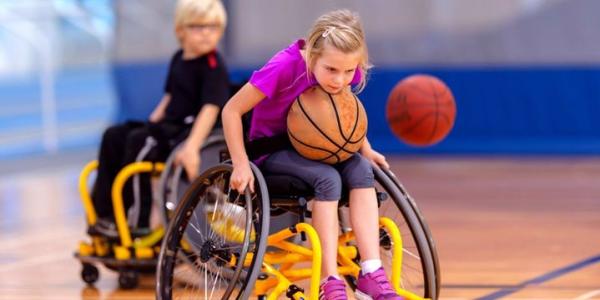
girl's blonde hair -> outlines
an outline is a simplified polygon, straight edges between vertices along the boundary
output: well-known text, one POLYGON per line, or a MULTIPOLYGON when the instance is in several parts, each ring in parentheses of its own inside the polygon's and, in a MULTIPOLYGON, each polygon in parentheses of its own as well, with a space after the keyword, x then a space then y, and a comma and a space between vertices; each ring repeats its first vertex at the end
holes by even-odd
POLYGON ((326 43, 345 53, 352 53, 356 51, 362 51, 358 68, 361 70, 361 78, 359 83, 355 89, 356 93, 362 91, 366 84, 367 72, 371 66, 369 62, 368 53, 364 32, 359 16, 355 13, 348 10, 335 10, 319 17, 313 25, 307 36, 305 54, 306 57, 308 74, 311 74, 314 64, 321 54, 326 43))
POLYGON ((224 29, 227 23, 227 15, 224 7, 220 0, 178 0, 175 9, 175 29, 181 28, 199 19, 201 20, 216 21, 224 29))

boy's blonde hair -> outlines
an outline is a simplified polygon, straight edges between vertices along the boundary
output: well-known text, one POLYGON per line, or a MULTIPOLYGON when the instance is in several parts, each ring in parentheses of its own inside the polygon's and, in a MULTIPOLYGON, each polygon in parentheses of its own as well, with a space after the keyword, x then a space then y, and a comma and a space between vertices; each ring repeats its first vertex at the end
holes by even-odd
POLYGON ((313 25, 307 36, 305 53, 306 57, 308 72, 310 74, 315 63, 321 54, 325 43, 326 43, 345 53, 352 53, 356 51, 361 51, 361 56, 358 68, 360 68, 361 74, 361 79, 355 90, 359 92, 363 90, 366 84, 367 72, 371 66, 369 62, 368 53, 364 32, 360 19, 358 15, 348 10, 335 10, 319 17, 313 25))
POLYGON ((227 23, 227 17, 225 9, 220 0, 178 0, 176 5, 175 14, 175 28, 182 28, 198 19, 205 20, 216 21, 224 29, 227 23))

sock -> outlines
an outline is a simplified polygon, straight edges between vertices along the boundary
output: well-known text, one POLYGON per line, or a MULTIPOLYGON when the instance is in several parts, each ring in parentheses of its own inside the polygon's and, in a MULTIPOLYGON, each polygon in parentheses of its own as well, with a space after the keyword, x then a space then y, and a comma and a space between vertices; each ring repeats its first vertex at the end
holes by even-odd
POLYGON ((381 260, 377 259, 369 259, 371 260, 366 260, 361 262, 360 264, 362 271, 363 274, 365 274, 373 272, 382 267, 382 264, 381 260))

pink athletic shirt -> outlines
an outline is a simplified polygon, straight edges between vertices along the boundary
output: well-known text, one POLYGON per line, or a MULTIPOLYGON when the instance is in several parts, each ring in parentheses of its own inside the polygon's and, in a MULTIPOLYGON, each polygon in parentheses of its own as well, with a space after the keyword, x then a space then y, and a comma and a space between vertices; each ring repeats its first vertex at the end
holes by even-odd
MULTIPOLYGON (((305 90, 318 84, 313 74, 306 76, 307 68, 306 63, 303 58, 300 51, 305 46, 305 41, 301 39, 293 43, 285 49, 279 52, 269 60, 270 61, 258 71, 254 71, 249 81, 254 86, 267 96, 258 105, 254 107, 251 122, 249 136, 250 140, 287 133, 287 114, 295 99, 305 90)), ((350 84, 356 84, 360 82, 360 71, 358 67, 350 84)))

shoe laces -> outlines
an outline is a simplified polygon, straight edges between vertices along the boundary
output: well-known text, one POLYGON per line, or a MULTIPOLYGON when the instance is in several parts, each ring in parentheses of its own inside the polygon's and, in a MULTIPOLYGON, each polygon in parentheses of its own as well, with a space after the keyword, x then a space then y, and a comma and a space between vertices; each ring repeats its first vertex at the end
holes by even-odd
POLYGON ((387 279, 387 278, 384 272, 374 272, 370 274, 370 277, 377 283, 379 287, 387 293, 388 292, 395 292, 387 279))

